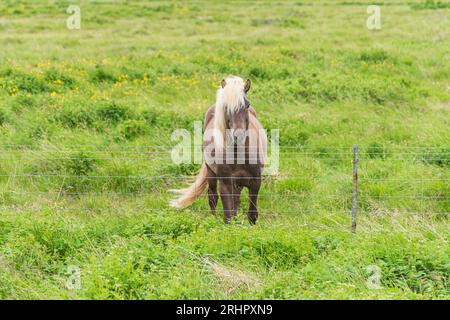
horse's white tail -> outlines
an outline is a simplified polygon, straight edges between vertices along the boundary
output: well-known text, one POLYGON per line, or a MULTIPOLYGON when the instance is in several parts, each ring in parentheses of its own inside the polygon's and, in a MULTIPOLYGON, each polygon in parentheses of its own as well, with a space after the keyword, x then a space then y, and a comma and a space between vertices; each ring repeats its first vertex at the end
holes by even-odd
POLYGON ((192 204, 197 198, 201 196, 207 185, 207 168, 205 162, 201 167, 200 172, 196 175, 194 183, 187 188, 183 189, 175 190, 170 191, 181 195, 176 199, 175 199, 170 202, 170 206, 180 209, 184 208, 192 204))

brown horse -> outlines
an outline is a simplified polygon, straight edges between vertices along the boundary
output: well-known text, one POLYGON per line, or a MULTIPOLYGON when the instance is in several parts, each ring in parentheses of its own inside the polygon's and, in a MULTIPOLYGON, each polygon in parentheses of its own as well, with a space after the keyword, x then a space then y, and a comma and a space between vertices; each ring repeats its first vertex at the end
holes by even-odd
POLYGON ((245 187, 249 189, 249 207, 247 215, 251 224, 255 224, 258 217, 257 203, 259 190, 261 185, 261 175, 266 157, 267 143, 266 133, 256 117, 256 112, 250 105, 247 95, 251 85, 250 79, 244 82, 240 77, 231 76, 221 81, 221 88, 217 91, 216 103, 207 112, 205 119, 205 130, 203 142, 205 160, 193 184, 188 188, 176 191, 181 196, 171 202, 172 207, 183 208, 193 203, 203 192, 208 185, 208 198, 211 212, 215 214, 219 196, 217 190, 218 183, 220 188, 220 195, 224 211, 224 223, 229 223, 232 217, 236 216, 240 205, 241 190, 245 187))

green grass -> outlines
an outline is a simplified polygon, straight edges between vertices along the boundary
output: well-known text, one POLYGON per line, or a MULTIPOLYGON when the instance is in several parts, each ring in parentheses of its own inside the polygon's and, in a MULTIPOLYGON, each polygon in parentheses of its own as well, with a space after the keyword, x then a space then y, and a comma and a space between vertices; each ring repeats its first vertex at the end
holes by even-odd
POLYGON ((191 298, 312 299, 450 299, 450 256, 448 215, 450 211, 450 120, 448 4, 437 1, 381 1, 382 30, 366 30, 366 1, 236 2, 232 5, 213 1, 178 2, 112 1, 79 1, 82 19, 81 30, 66 29, 68 1, 5 1, 0 6, 0 298, 125 299, 191 298), (169 189, 184 186, 185 176, 195 174, 198 165, 174 165, 170 159, 171 133, 178 128, 192 129, 194 121, 202 120, 222 78, 232 73, 253 79, 249 98, 265 128, 280 129, 281 154, 279 175, 264 180, 260 203, 260 219, 254 228, 247 223, 244 208, 230 225, 223 225, 221 214, 212 218, 204 198, 182 212, 168 208, 169 189), (356 235, 350 232, 352 145, 360 144, 358 222, 356 235), (71 291, 66 287, 68 266, 78 266, 81 272, 81 289, 71 291), (380 289, 369 289, 370 266, 380 267, 380 289))

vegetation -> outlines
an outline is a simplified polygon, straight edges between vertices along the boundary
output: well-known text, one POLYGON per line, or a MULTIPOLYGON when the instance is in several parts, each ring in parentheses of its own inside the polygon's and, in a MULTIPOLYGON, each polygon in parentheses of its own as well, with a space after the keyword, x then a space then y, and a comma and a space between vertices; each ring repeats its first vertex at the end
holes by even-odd
POLYGON ((381 298, 404 299, 450 299, 449 213, 450 209, 450 118, 448 5, 438 1, 380 1, 382 29, 374 32, 366 28, 368 1, 315 1, 251 2, 196 1, 191 3, 147 1, 81 1, 81 30, 66 29, 68 1, 27 1, 5 0, 0 4, 0 219, 0 299, 30 298, 87 299, 231 298, 278 299, 358 299, 381 298), (224 226, 221 215, 211 217, 205 198, 183 212, 168 208, 169 188, 179 188, 200 166, 173 164, 170 158, 171 134, 177 127, 192 130, 194 121, 202 121, 222 78, 232 73, 253 79, 249 97, 266 129, 280 129, 280 167, 278 175, 265 178, 261 193, 259 222, 252 228, 245 218, 245 201, 236 221, 224 226), (352 184, 352 145, 360 144, 358 218, 357 232, 350 233, 352 184), (66 286, 74 278, 68 271, 72 265, 80 269, 81 287, 66 286), (373 288, 374 270, 380 270, 380 285, 373 288))

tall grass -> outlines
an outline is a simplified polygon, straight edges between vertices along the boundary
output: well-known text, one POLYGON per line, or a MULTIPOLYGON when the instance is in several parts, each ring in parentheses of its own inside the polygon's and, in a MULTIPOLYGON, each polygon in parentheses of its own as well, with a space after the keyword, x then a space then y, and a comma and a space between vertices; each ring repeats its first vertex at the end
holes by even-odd
POLYGON ((180 298, 320 298, 449 299, 449 225, 450 199, 449 135, 448 40, 438 35, 448 27, 445 20, 432 17, 449 12, 443 2, 388 2, 382 4, 382 30, 374 32, 365 29, 366 2, 250 2, 237 6, 218 1, 179 3, 134 1, 130 3, 81 1, 82 30, 68 30, 65 25, 67 2, 3 1, 0 5, 0 15, 9 18, 0 22, 0 233, 0 298, 95 298, 118 299, 180 298), (265 128, 280 129, 281 149, 279 175, 264 179, 260 200, 260 221, 252 228, 245 219, 246 196, 236 221, 224 226, 221 216, 211 217, 205 198, 182 212, 168 208, 168 189, 181 186, 200 166, 172 164, 170 157, 171 135, 177 127, 192 130, 194 121, 202 121, 222 78, 232 73, 253 79, 249 98, 265 128), (357 233, 349 231, 352 188, 352 144, 360 144, 360 179, 357 233), (68 290, 68 266, 78 266, 81 272, 81 289, 68 290), (367 285, 374 266, 381 270, 378 290, 367 285))

